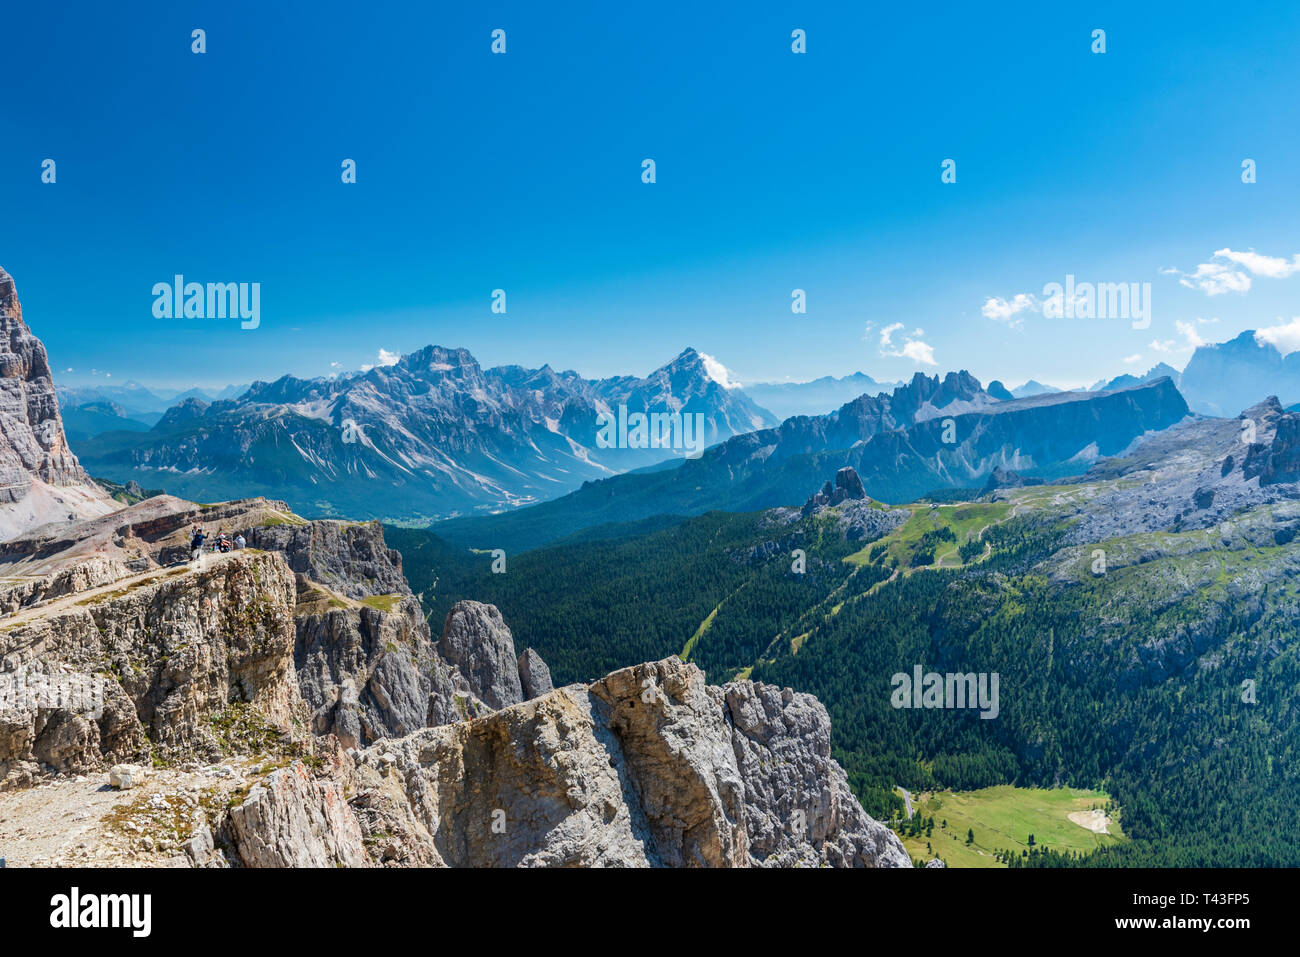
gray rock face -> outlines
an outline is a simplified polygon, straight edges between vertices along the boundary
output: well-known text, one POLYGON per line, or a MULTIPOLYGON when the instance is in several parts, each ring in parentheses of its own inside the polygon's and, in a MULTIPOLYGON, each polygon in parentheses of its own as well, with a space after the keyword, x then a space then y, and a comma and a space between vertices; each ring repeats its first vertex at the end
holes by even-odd
POLYGON ((87 770, 107 759, 118 763, 146 758, 151 741, 156 754, 216 754, 217 744, 211 722, 234 703, 246 705, 270 724, 286 729, 300 704, 292 667, 294 586, 292 576, 278 555, 245 553, 222 560, 205 570, 179 575, 158 574, 81 600, 72 594, 0 633, 0 671, 56 670, 103 688, 104 706, 98 717, 84 708, 44 707, 6 715, 9 743, 0 753, 0 772, 22 775, 32 760, 61 770, 87 770))
POLYGON ((518 657, 518 667, 524 699, 533 699, 554 690, 551 674, 547 665, 540 655, 535 650, 528 648, 518 657))
POLYGON ((313 730, 318 734, 335 733, 344 747, 364 747, 382 738, 404 736, 424 727, 456 721, 491 709, 477 697, 463 674, 435 653, 418 601, 408 595, 391 612, 368 607, 337 609, 297 616, 294 658, 301 694, 312 713, 313 730))
POLYGON ((522 702, 524 697, 512 636, 497 607, 472 601, 462 601, 453 606, 445 621, 442 636, 437 646, 438 654, 464 675, 474 693, 494 710, 522 702))
POLYGON ((366 857, 357 818, 347 806, 341 784, 314 779, 300 761, 273 773, 262 784, 254 787, 245 802, 229 811, 228 832, 242 862, 248 867, 304 867, 365 866, 366 857))
POLYGON ((24 322, 12 277, 0 267, 0 540, 40 525, 104 513, 116 507, 82 469, 67 443, 46 351, 24 322))
POLYGON ((1293 483, 1300 479, 1300 414, 1283 412, 1275 399, 1242 413, 1247 417, 1269 420, 1274 429, 1271 441, 1252 444, 1249 448, 1243 466, 1243 473, 1247 478, 1258 477, 1261 485, 1272 485, 1280 483, 1293 483))
POLYGON ((837 471, 833 486, 830 480, 826 482, 821 491, 812 496, 803 507, 802 514, 806 516, 824 508, 836 506, 847 501, 859 501, 868 499, 861 479, 854 468, 846 466, 837 471))
POLYGON ((744 681, 721 688, 707 686, 699 669, 674 658, 617 671, 588 687, 572 685, 474 721, 432 728, 367 749, 358 756, 353 805, 375 862, 486 866, 700 866, 713 867, 807 865, 909 867, 909 858, 894 834, 864 813, 848 789, 845 772, 831 759, 826 711, 811 697, 744 681))
POLYGON ((409 586, 402 572, 401 553, 386 546, 379 523, 351 523, 323 520, 300 524, 282 524, 249 528, 243 532, 249 546, 283 553, 292 570, 353 599, 392 594, 410 595, 409 586))
POLYGON ((33 475, 52 485, 90 484, 89 480, 66 443, 45 346, 30 331, 24 321, 12 277, 0 268, 0 476, 6 501, 14 501, 22 497, 33 475))
POLYGON ((830 721, 823 705, 813 696, 746 681, 727 684, 723 690, 727 713, 732 723, 736 761, 745 784, 745 818, 750 841, 749 851, 754 860, 767 866, 910 866, 910 859, 890 830, 866 814, 850 790, 845 772, 831 756, 830 721))

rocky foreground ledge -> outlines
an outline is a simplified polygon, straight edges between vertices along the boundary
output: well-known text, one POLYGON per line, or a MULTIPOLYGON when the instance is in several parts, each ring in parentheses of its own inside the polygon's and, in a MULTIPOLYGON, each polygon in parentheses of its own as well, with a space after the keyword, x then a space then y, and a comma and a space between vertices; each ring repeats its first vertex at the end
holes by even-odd
POLYGON ((699 669, 674 658, 621 670, 593 683, 553 689, 546 663, 530 648, 519 656, 499 610, 474 601, 456 604, 436 641, 378 524, 304 520, 264 498, 204 507, 162 495, 109 515, 35 532, 0 545, 0 677, 102 687, 97 711, 78 701, 0 700, 0 854, 9 864, 244 866, 910 866, 898 837, 864 813, 831 755, 828 713, 812 696, 746 681, 710 687, 699 669), (195 522, 246 536, 247 550, 185 563, 187 531, 195 522))
POLYGON ((589 686, 571 685, 479 719, 431 728, 332 757, 327 771, 315 778, 300 761, 273 773, 231 812, 224 826, 237 859, 247 866, 412 865, 498 867, 521 866, 794 866, 909 867, 909 858, 894 833, 866 815, 849 789, 845 773, 831 757, 827 712, 814 697, 747 681, 708 687, 701 670, 674 657, 617 671, 589 686))

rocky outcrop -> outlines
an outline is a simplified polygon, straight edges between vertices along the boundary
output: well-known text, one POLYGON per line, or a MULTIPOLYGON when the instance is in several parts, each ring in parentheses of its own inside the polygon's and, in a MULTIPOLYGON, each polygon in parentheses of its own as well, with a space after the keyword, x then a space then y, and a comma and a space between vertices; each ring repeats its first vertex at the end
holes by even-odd
POLYGON ((1272 437, 1260 436, 1261 441, 1249 445, 1243 465, 1243 474, 1247 479, 1257 477, 1261 486, 1300 481, 1300 414, 1283 411, 1277 399, 1271 396, 1267 401, 1243 412, 1242 417, 1253 421, 1263 428, 1272 427, 1272 437))
MULTIPOLYGON (((19 674, 96 686, 94 699, 0 700, 0 790, 33 784, 53 772, 80 773, 123 765, 170 768, 220 758, 240 765, 215 771, 249 782, 187 825, 182 860, 197 866, 699 866, 907 866, 907 858, 894 836, 863 813, 830 753, 829 720, 815 698, 748 682, 710 688, 699 669, 675 658, 620 670, 592 684, 553 689, 548 666, 532 648, 520 654, 498 609, 471 600, 454 605, 436 644, 378 526, 306 522, 265 499, 202 507, 161 495, 123 511, 4 546, 0 563, 12 586, 1 594, 0 680, 19 674), (196 520, 209 529, 240 530, 261 546, 167 566, 196 520)), ((118 787, 137 780, 118 771, 118 787)))
POLYGON ((464 675, 475 695, 494 710, 524 701, 524 696, 512 636, 497 607, 472 601, 462 601, 453 606, 445 621, 442 635, 437 647, 438 654, 464 675))
POLYGON ((204 571, 159 573, 64 598, 44 608, 17 616, 0 636, 0 675, 23 675, 30 685, 33 673, 55 671, 82 687, 99 689, 104 705, 41 705, 6 715, 7 745, 0 752, 0 764, 30 774, 29 761, 58 770, 83 770, 108 761, 140 759, 152 750, 159 755, 214 755, 221 750, 216 726, 233 704, 247 705, 266 725, 287 730, 300 701, 292 667, 294 583, 286 566, 276 555, 244 553, 221 558, 204 571))
POLYGON ((745 785, 745 814, 751 858, 766 866, 910 866, 910 861, 890 829, 866 815, 849 787, 845 772, 831 756, 830 723, 826 710, 814 696, 746 681, 729 684, 723 689, 727 713, 731 721, 737 765, 745 785))
POLYGON ((409 595, 410 589, 402 571, 401 553, 386 546, 381 526, 376 522, 359 523, 319 520, 318 521, 254 526, 243 531, 249 547, 283 553, 292 570, 349 597, 359 599, 371 596, 396 594, 409 595))
POLYGON ((528 648, 518 657, 518 668, 522 688, 525 699, 535 698, 554 690, 550 669, 540 655, 535 650, 528 648))
POLYGON ((698 668, 674 658, 618 671, 588 687, 572 685, 474 721, 427 729, 402 739, 383 742, 356 755, 354 809, 372 860, 380 864, 429 863, 451 866, 749 866, 754 865, 911 866, 902 845, 888 829, 866 816, 849 790, 843 770, 831 759, 827 713, 812 697, 748 682, 710 688, 698 668))
POLYGON ((230 811, 227 825, 230 838, 243 864, 250 867, 357 867, 367 863, 357 816, 347 807, 341 785, 336 782, 313 778, 299 760, 291 765, 269 775, 264 783, 254 786, 244 802, 230 811))
POLYGON ((862 482, 856 471, 851 467, 843 467, 837 471, 833 486, 830 480, 826 482, 821 491, 812 496, 803 506, 802 513, 805 517, 821 509, 836 506, 846 501, 856 501, 869 500, 862 482))
POLYGON ((61 522, 112 511, 117 506, 83 471, 67 443, 45 348, 25 324, 12 277, 0 268, 0 539, 10 538, 26 530, 51 522, 61 522))
POLYGON ((301 693, 312 713, 313 730, 319 734, 334 733, 345 747, 363 747, 383 738, 404 736, 424 727, 446 723, 489 712, 462 673, 435 652, 418 602, 408 596, 396 600, 394 609, 386 611, 364 605, 301 614, 297 617, 294 659, 301 693))
POLYGON ((1012 470, 997 466, 992 470, 983 488, 985 494, 1001 488, 1021 488, 1025 487, 1043 485, 1044 481, 1040 478, 1027 478, 1012 470))

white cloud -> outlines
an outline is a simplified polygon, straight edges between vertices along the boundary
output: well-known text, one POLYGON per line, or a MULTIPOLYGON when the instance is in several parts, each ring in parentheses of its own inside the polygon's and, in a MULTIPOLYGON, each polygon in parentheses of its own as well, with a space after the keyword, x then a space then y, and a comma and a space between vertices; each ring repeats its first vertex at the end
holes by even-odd
POLYGON ((1141 361, 1142 357, 1141 354, 1133 354, 1122 359, 1123 363, 1131 365, 1141 361))
POLYGON ((1165 275, 1178 275, 1180 284, 1188 288, 1199 289, 1211 297, 1229 292, 1245 293, 1252 287, 1252 276, 1276 279, 1286 278, 1300 271, 1300 253, 1293 256, 1291 260, 1280 257, 1267 256, 1253 251, 1236 251, 1226 247, 1214 252, 1210 261, 1198 265, 1193 273, 1184 273, 1171 267, 1159 270, 1165 275))
POLYGON ((1182 350, 1176 340, 1171 339, 1167 340, 1154 340, 1147 346, 1154 351, 1160 353, 1170 353, 1182 350))
POLYGON ((1194 348, 1199 347, 1206 344, 1205 340, 1198 333, 1195 324, 1181 320, 1177 320, 1175 326, 1180 335, 1182 335, 1188 345, 1194 348))
POLYGON ((381 348, 380 348, 377 355, 377 359, 375 363, 363 364, 360 368, 361 372, 367 372, 377 367, 382 367, 391 366, 400 361, 400 354, 381 348))
POLYGON ((1242 266, 1255 275, 1271 278, 1286 278, 1300 271, 1300 254, 1296 254, 1289 262, 1286 258, 1266 256, 1252 251, 1240 252, 1225 248, 1215 252, 1215 258, 1223 258, 1242 266))
POLYGON ((1300 317, 1294 317, 1290 322, 1257 330, 1255 334, 1255 341, 1261 346, 1265 344, 1271 345, 1275 348, 1284 356, 1294 352, 1300 351, 1300 317))
POLYGON ((731 373, 719 360, 707 354, 699 353, 707 375, 714 381, 726 389, 740 388, 741 384, 731 379, 731 373))
POLYGON ((921 364, 937 365, 932 347, 919 339, 925 332, 919 328, 904 336, 904 342, 901 347, 895 347, 892 341, 893 334, 904 327, 904 323, 893 323, 881 330, 880 339, 880 352, 882 356, 905 358, 921 364))
POLYGON ((1212 319, 1198 318, 1193 322, 1189 322, 1182 320, 1177 320, 1174 325, 1179 334, 1183 336, 1185 343, 1184 348, 1197 348, 1207 344, 1207 340, 1200 336, 1197 326, 1219 322, 1217 317, 1212 319))
POLYGON ((932 346, 918 340, 908 340, 901 351, 901 356, 911 359, 916 362, 931 365, 937 365, 932 346))
POLYGON ((987 318, 1008 323, 1013 326, 1018 326, 1023 320, 1017 316, 1021 313, 1027 311, 1038 311, 1042 308, 1039 300, 1031 294, 1021 293, 1016 295, 1010 300, 990 296, 986 298, 981 310, 982 314, 987 318))

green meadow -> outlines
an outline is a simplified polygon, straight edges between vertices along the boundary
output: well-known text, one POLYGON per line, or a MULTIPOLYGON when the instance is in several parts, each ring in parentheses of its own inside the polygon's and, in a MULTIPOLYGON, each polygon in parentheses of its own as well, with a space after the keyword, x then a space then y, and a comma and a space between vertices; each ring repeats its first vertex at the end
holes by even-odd
POLYGON ((1088 853, 1100 846, 1124 841, 1117 809, 1109 808, 1110 797, 1103 791, 1070 788, 1038 789, 1004 785, 966 792, 932 792, 913 799, 915 815, 923 820, 933 818, 934 825, 929 837, 907 835, 904 823, 896 822, 904 835, 904 843, 912 859, 926 860, 938 856, 950 867, 1000 867, 999 852, 1021 856, 1029 849, 1029 837, 1032 833, 1036 847, 1047 847, 1060 852, 1088 853), (1070 819, 1071 813, 1086 815, 1097 809, 1109 819, 1105 825, 1108 833, 1097 833, 1070 819), (968 844, 968 833, 973 832, 974 840, 968 844))

